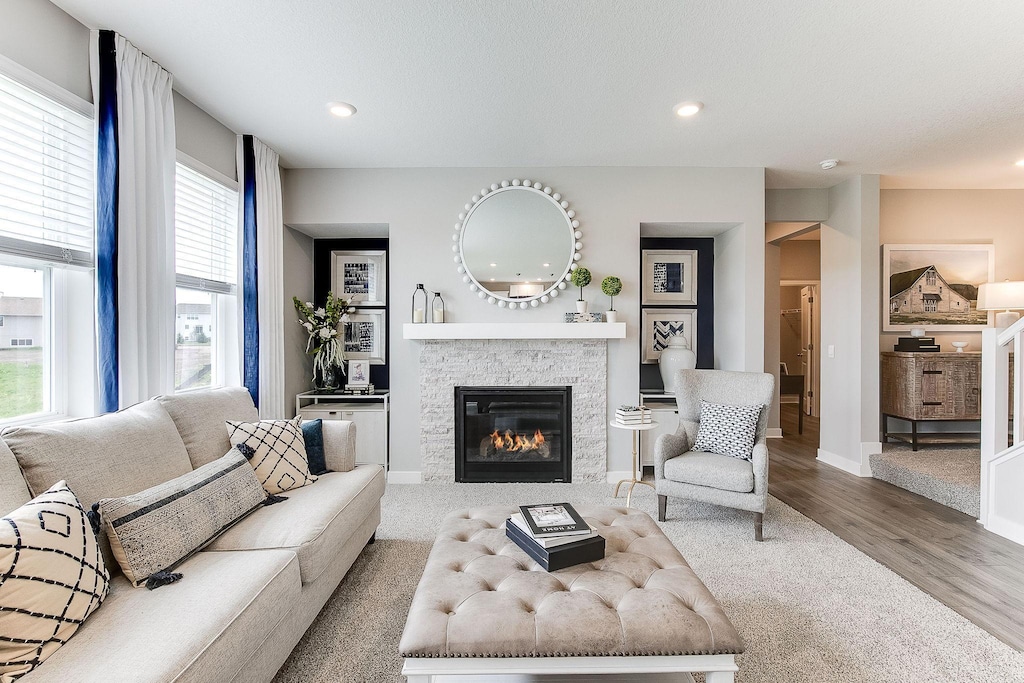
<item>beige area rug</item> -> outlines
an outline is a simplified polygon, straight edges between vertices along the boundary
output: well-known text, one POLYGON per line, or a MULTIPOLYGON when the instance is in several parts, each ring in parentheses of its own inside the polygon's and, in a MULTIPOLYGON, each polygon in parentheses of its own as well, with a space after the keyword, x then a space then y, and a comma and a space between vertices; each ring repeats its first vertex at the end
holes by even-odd
MULTIPOLYGON (((903 681, 916 683, 938 681, 1024 681, 1024 655, 1001 642, 791 508, 772 497, 765 519, 765 543, 755 543, 751 514, 717 507, 669 500, 669 521, 660 525, 722 604, 747 643, 747 652, 739 657, 738 682, 849 683, 859 681, 903 681)), ((383 518, 375 543, 363 553, 276 677, 276 682, 402 681, 398 644, 411 600, 440 520, 451 510, 483 505, 573 501, 593 504, 622 505, 611 497, 611 486, 584 484, 463 484, 389 486, 383 502, 383 518)), ((655 516, 656 496, 645 487, 634 497, 633 506, 655 516)))

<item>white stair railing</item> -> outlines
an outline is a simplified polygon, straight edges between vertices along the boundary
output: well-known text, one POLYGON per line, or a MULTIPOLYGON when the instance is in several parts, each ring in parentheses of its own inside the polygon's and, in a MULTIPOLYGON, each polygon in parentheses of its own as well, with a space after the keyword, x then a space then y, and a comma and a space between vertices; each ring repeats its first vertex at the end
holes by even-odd
POLYGON ((1024 409, 1024 367, 1024 318, 1004 330, 984 329, 982 342, 981 520, 986 529, 1024 545, 1024 466, 1024 420, 1019 419, 1024 409), (1011 348, 1014 356, 1012 385, 1010 381, 1010 358, 1011 348), (1009 430, 1012 400, 1012 446, 1009 430))

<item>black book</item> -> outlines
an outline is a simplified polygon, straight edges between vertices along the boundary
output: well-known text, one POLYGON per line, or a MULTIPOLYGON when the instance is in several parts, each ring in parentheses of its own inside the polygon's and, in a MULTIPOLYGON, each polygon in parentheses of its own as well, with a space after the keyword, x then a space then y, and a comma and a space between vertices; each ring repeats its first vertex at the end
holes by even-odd
POLYGON ((604 558, 605 552, 605 539, 599 535, 571 543, 548 548, 539 545, 516 525, 506 521, 506 535, 543 568, 547 571, 554 571, 579 564, 596 561, 604 558))
POLYGON ((588 535, 592 529, 569 503, 550 503, 531 505, 519 506, 520 510, 534 537, 578 535, 588 535))

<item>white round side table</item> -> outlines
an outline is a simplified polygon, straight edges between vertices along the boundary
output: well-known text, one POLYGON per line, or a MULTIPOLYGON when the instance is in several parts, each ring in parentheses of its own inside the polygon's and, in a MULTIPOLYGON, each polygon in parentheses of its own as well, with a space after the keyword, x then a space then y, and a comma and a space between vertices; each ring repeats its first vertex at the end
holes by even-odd
POLYGON ((657 422, 652 422, 637 424, 622 424, 612 419, 609 423, 612 427, 620 429, 628 430, 632 432, 632 465, 633 469, 631 479, 620 480, 616 485, 613 496, 618 497, 620 486, 624 483, 629 483, 626 503, 629 508, 630 506, 632 490, 636 484, 641 484, 656 488, 651 483, 637 478, 637 474, 639 467, 637 444, 637 436, 638 432, 652 429, 658 426, 657 422))

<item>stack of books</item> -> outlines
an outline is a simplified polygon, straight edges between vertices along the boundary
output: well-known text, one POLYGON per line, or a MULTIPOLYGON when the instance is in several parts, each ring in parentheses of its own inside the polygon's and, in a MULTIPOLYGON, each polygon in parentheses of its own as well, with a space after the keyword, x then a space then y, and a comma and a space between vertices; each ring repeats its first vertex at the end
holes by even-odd
POLYGON ((622 405, 616 410, 615 419, 618 424, 627 425, 635 425, 648 424, 652 422, 652 414, 649 408, 642 406, 634 406, 622 405))
POLYGON ((605 540, 595 529, 585 522, 569 503, 545 504, 520 506, 520 513, 513 514, 506 522, 506 535, 547 571, 553 571, 578 564, 597 561, 605 556, 605 540))
POLYGON ((894 345, 894 351, 913 352, 940 352, 940 346, 936 344, 934 337, 898 337, 898 343, 894 345))

